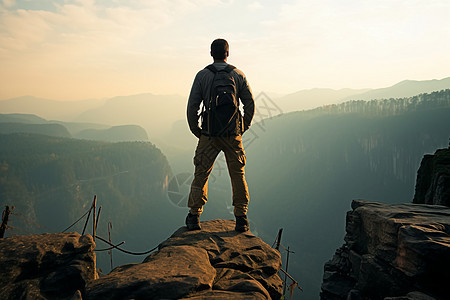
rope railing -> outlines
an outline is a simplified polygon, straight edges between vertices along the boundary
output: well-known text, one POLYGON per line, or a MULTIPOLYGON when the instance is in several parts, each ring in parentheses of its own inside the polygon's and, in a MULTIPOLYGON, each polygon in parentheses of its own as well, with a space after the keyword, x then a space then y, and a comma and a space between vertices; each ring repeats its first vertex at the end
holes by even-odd
MULTIPOLYGON (((93 216, 93 224, 92 228, 93 232, 92 236, 95 242, 96 238, 105 243, 109 245, 110 247, 103 249, 95 249, 94 251, 100 252, 109 251, 115 249, 127 254, 134 255, 145 255, 150 253, 156 250, 159 246, 159 245, 147 251, 141 252, 135 252, 124 249, 119 247, 125 243, 125 241, 115 245, 111 242, 111 238, 110 231, 112 228, 112 223, 108 221, 108 231, 109 241, 103 238, 96 234, 98 224, 101 210, 102 207, 100 205, 96 215, 97 200, 97 196, 95 194, 93 201, 89 210, 87 211, 79 218, 62 232, 64 232, 71 228, 83 219, 87 214, 87 217, 83 228, 82 235, 84 235, 86 229, 88 224, 91 212, 93 216)), ((111 258, 111 268, 112 266, 112 252, 110 252, 111 258)))
MULTIPOLYGON (((132 255, 145 255, 150 253, 158 249, 159 245, 147 251, 143 252, 134 252, 123 249, 118 247, 119 245, 125 243, 123 242, 117 245, 115 245, 106 240, 99 236, 97 236, 95 237, 104 242, 112 247, 110 248, 116 249, 124 253, 132 255)), ((102 251, 104 250, 102 249, 101 249, 102 251)))

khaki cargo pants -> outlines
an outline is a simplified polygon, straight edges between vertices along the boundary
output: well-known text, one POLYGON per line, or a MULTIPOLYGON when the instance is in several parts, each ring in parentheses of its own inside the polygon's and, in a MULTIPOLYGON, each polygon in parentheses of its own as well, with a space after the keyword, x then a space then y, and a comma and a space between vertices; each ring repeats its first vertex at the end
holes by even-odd
POLYGON ((194 161, 195 169, 188 202, 188 206, 191 214, 201 214, 207 201, 208 179, 213 167, 215 160, 220 152, 224 152, 232 185, 234 212, 235 216, 243 216, 247 214, 247 210, 249 199, 248 187, 245 178, 245 173, 244 169, 246 160, 241 136, 219 137, 210 137, 201 135, 195 152, 194 161))

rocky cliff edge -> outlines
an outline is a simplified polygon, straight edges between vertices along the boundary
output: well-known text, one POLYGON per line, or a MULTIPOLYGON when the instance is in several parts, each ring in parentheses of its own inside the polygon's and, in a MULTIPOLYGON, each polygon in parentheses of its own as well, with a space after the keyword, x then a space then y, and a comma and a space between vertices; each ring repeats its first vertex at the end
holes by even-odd
POLYGON ((439 149, 432 155, 425 155, 422 160, 418 171, 413 202, 417 204, 425 204, 442 205, 450 207, 450 148, 448 149, 439 149))
POLYGON ((90 235, 82 236, 77 233, 53 234, 30 236, 17 236, 0 240, 0 299, 280 299, 282 291, 282 282, 277 274, 281 266, 280 254, 250 232, 240 233, 234 231, 234 221, 227 220, 202 221, 202 231, 187 231, 186 227, 181 227, 168 239, 159 245, 159 250, 146 257, 142 263, 124 265, 116 268, 104 277, 97 279, 95 269, 95 244, 90 235))
POLYGON ((321 296, 321 299, 395 299, 399 300, 416 299, 448 299, 448 284, 450 280, 450 208, 443 206, 415 204, 396 204, 392 205, 358 200, 352 202, 352 210, 347 213, 345 243, 325 265, 321 296))
POLYGON ((234 221, 227 220, 202 221, 202 231, 187 231, 186 227, 182 227, 160 245, 159 250, 145 258, 143 263, 126 265, 116 268, 108 275, 92 282, 87 287, 87 299, 121 299, 125 298, 148 299, 280 299, 282 291, 282 282, 277 273, 281 266, 280 254, 250 232, 240 233, 234 231, 234 221))
POLYGON ((0 240, 0 299, 80 299, 85 292, 85 285, 96 278, 94 242, 90 235, 81 236, 77 233, 60 233, 56 234, 47 234, 28 236, 15 236, 0 240))

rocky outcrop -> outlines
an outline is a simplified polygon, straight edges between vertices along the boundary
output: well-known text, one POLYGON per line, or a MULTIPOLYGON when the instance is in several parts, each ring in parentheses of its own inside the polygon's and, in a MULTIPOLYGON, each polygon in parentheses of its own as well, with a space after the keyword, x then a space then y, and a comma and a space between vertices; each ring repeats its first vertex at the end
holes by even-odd
POLYGON ((109 274, 98 280, 95 269, 95 243, 90 235, 81 236, 77 233, 67 233, 26 236, 16 236, 0 240, 0 299, 163 299, 280 299, 282 292, 282 282, 277 274, 281 266, 280 253, 249 232, 241 233, 234 231, 234 221, 215 220, 202 223, 202 231, 187 231, 187 227, 181 227, 168 239, 159 245, 159 250, 146 257, 142 263, 124 265, 116 268, 109 274))
POLYGON ((450 206, 450 149, 441 149, 436 151, 434 155, 425 155, 422 161, 418 172, 413 203, 422 204, 430 204, 450 206))
POLYGON ((115 269, 108 275, 92 282, 87 286, 87 299, 262 299, 280 299, 282 291, 282 282, 277 273, 281 266, 280 254, 250 232, 242 233, 234 231, 234 221, 226 220, 202 221, 202 231, 187 231, 186 227, 182 227, 159 246, 159 251, 148 256, 142 263, 125 265, 115 269))
POLYGON ((95 243, 90 235, 81 236, 77 233, 60 233, 58 234, 48 234, 29 236, 15 236, 0 240, 0 299, 80 299, 85 293, 85 287, 88 281, 94 280, 96 275, 95 266, 95 243))
POLYGON ((345 243, 335 254, 331 260, 325 264, 321 295, 321 299, 438 299, 448 299, 447 285, 450 281, 450 208, 442 206, 414 204, 397 204, 391 205, 359 200, 352 202, 352 210, 347 215, 345 243))

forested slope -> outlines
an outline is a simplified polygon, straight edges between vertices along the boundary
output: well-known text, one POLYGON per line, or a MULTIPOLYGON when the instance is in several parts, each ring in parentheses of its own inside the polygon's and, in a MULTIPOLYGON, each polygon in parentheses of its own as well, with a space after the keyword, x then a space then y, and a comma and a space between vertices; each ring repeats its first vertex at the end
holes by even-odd
MULTIPOLYGON (((415 181, 422 156, 427 153, 434 153, 436 149, 447 147, 450 135, 450 90, 407 98, 366 101, 353 101, 309 111, 291 113, 275 117, 253 125, 252 130, 243 135, 246 143, 247 163, 246 168, 251 200, 249 214, 259 232, 265 240, 274 239, 279 228, 284 227, 284 243, 297 253, 290 258, 289 268, 296 279, 303 283, 306 292, 301 296, 312 299, 318 297, 323 264, 342 241, 345 232, 343 215, 349 210, 352 199, 362 199, 387 203, 411 202, 414 194, 415 181)), ((227 181, 226 175, 218 176, 223 182, 227 181)))
MULTIPOLYGON (((169 219, 183 218, 172 211, 170 203, 166 199, 165 187, 171 171, 165 156, 152 143, 142 142, 132 142, 112 143, 53 137, 29 134, 0 135, 0 193, 1 205, 15 206, 9 224, 8 235, 47 232, 58 232, 63 230, 89 209, 94 195, 98 196, 98 205, 102 207, 98 233, 106 237, 107 224, 110 220, 114 226, 112 237, 126 241, 128 248, 143 250, 158 243, 170 233, 174 227, 166 227, 170 223, 169 219)), ((73 229, 81 232, 83 224, 79 224, 73 229)))

